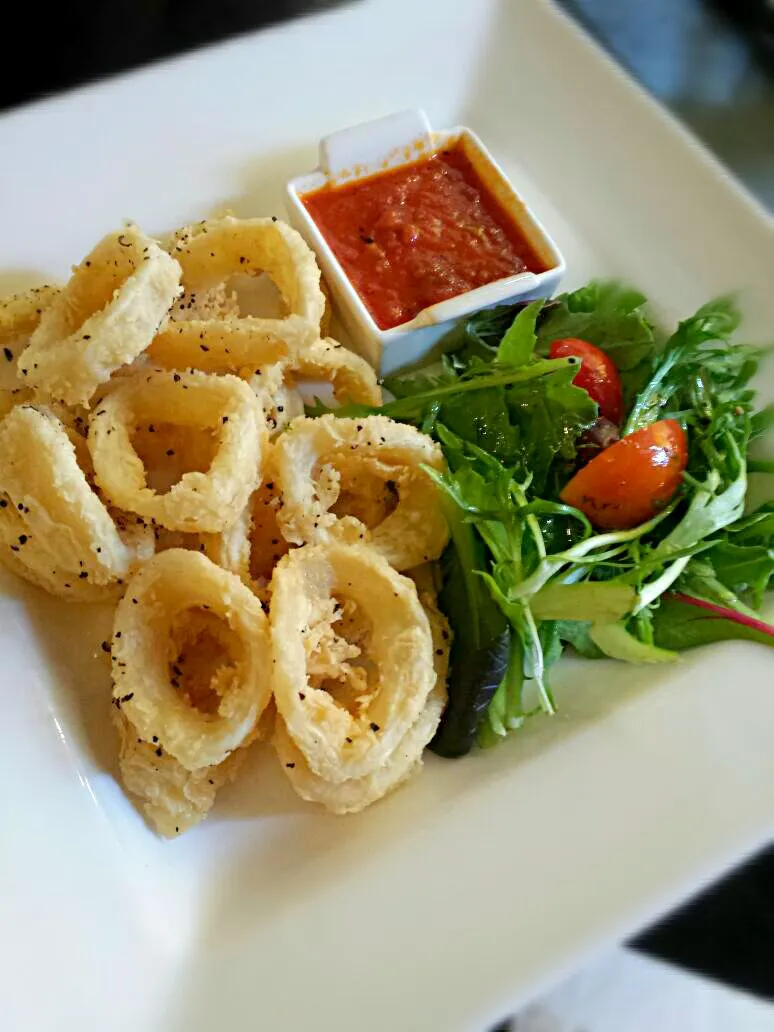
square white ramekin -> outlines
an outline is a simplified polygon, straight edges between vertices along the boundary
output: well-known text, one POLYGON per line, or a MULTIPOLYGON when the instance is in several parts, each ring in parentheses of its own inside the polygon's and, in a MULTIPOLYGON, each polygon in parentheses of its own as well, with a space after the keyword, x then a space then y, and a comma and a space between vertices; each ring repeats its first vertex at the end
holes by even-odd
POLYGON ((421 359, 459 319, 494 305, 549 296, 555 291, 565 270, 564 259, 555 244, 476 134, 464 126, 433 132, 423 110, 408 110, 336 132, 320 140, 320 167, 287 183, 286 197, 290 220, 313 249, 332 294, 340 320, 351 339, 351 345, 384 374, 421 359), (460 140, 478 175, 515 222, 547 267, 542 273, 525 272, 491 282, 423 309, 410 321, 384 331, 377 325, 301 199, 325 185, 341 185, 420 158, 460 140))

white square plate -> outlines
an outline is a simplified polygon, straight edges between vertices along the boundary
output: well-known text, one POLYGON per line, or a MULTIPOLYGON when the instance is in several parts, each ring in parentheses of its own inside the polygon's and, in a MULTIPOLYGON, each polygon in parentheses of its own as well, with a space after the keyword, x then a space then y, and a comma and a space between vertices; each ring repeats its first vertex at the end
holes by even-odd
MULTIPOLYGON (((642 925, 769 836, 774 829, 774 698, 771 653, 746 643, 705 649, 659 671, 567 661, 562 663, 559 717, 539 720, 499 749, 453 763, 430 758, 424 774, 409 787, 359 817, 335 819, 297 802, 268 755, 221 798, 210 820, 176 842, 162 844, 149 833, 113 781, 115 747, 108 720, 108 665, 98 650, 110 617, 51 601, 5 577, 0 598, 0 815, 0 1023, 7 1032, 211 1032, 222 1029, 456 1032, 478 1028, 549 983, 590 950, 642 925)), ((774 329, 774 230, 764 214, 711 159, 550 4, 541 0, 366 0, 349 8, 240 40, 15 112, 0 119, 0 289, 67 275, 68 266, 125 216, 159 233, 228 206, 240 215, 281 213, 284 181, 313 165, 320 135, 401 108, 423 105, 436 125, 471 124, 526 193, 567 259, 571 287, 600 272, 625 276, 657 300, 669 318, 684 314, 716 293, 742 287, 749 335, 761 340, 774 329)))

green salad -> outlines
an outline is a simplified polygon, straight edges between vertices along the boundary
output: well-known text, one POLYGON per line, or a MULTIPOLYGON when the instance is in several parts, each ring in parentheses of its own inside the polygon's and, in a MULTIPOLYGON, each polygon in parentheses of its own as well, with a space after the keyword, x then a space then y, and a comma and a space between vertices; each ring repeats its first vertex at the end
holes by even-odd
POLYGON ((681 650, 723 639, 745 639, 774 646, 774 628, 758 615, 774 571, 774 502, 749 510, 746 504, 750 476, 774 473, 774 463, 750 458, 749 447, 774 421, 774 406, 757 409, 751 382, 764 350, 730 341, 740 319, 733 298, 712 300, 666 336, 646 316, 645 296, 616 282, 596 282, 550 301, 501 307, 478 313, 455 328, 424 366, 386 378, 384 385, 393 398, 377 410, 354 405, 335 411, 340 417, 379 413, 416 425, 441 444, 449 467, 445 473, 430 472, 440 486, 452 538, 442 560, 444 577, 440 601, 454 631, 447 710, 432 747, 443 756, 460 756, 476 744, 489 747, 520 727, 535 713, 554 713, 551 671, 566 647, 585 657, 608 657, 635 663, 670 663, 681 650))

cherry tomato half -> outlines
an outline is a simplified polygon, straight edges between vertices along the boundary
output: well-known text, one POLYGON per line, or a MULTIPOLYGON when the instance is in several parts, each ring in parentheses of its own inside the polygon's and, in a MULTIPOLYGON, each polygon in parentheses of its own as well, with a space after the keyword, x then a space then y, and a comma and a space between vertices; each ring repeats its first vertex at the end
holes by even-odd
POLYGON ((675 420, 662 420, 622 438, 595 457, 570 480, 561 492, 561 500, 583 511, 595 527, 604 530, 620 530, 632 528, 653 517, 671 500, 680 485, 687 460, 687 441, 682 427, 675 420))
POLYGON ((577 357, 581 359, 581 367, 572 382, 577 386, 585 389, 593 401, 599 405, 599 415, 618 425, 622 422, 623 415, 623 400, 621 383, 618 371, 612 359, 603 351, 589 342, 576 338, 568 338, 553 341, 550 350, 550 358, 577 357))

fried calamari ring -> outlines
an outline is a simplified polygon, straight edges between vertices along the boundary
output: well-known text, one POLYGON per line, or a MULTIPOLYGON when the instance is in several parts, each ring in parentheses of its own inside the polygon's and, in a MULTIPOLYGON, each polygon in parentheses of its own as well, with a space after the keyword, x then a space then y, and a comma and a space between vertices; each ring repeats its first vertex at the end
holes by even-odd
POLYGON ((116 583, 127 576, 138 560, 152 554, 152 534, 148 530, 124 541, 109 512, 89 484, 77 460, 76 450, 65 426, 51 413, 23 404, 7 415, 0 425, 0 553, 15 572, 53 593, 74 600, 96 600, 110 593, 116 583))
MULTIPOLYGON (((5 346, 21 339, 26 345, 26 340, 39 325, 43 313, 61 293, 61 288, 51 285, 43 285, 0 299, 0 345, 5 346)), ((7 361, 12 361, 13 355, 9 359, 6 354, 7 361)))
POLYGON ((382 393, 373 367, 363 358, 334 340, 327 338, 313 341, 307 348, 292 347, 287 364, 290 381, 301 379, 320 380, 331 384, 335 400, 339 404, 353 403, 377 406, 382 404, 382 393))
POLYGON ((446 689, 440 686, 430 692, 424 709, 383 765, 367 776, 349 779, 338 783, 325 780, 312 771, 303 754, 291 738, 283 721, 276 720, 272 742, 280 763, 297 794, 306 801, 322 804, 332 813, 343 814, 359 812, 396 789, 422 767, 422 753, 436 732, 446 701, 446 689))
MULTIPOLYGON (((19 577, 71 602, 95 603, 115 599, 120 593, 125 580, 118 578, 101 583, 98 577, 91 578, 84 566, 74 570, 62 565, 55 538, 47 541, 29 534, 27 524, 11 512, 0 516, 0 548, 4 542, 9 548, 1 557, 6 566, 19 577), (22 537, 26 538, 25 547, 20 546, 22 537)), ((108 513, 114 519, 120 541, 132 555, 131 569, 135 568, 154 554, 154 537, 151 527, 123 523, 119 514, 108 513)))
POLYGON ((143 740, 152 742, 155 735, 164 750, 190 772, 220 763, 233 751, 251 741, 257 724, 271 697, 270 643, 267 620, 258 599, 232 574, 221 569, 199 553, 174 548, 153 557, 131 580, 116 612, 112 650, 115 707, 120 709, 143 740))
MULTIPOLYGON (((235 574, 266 603, 270 597, 269 583, 275 566, 291 547, 280 531, 277 515, 282 503, 275 484, 272 480, 265 480, 252 496, 246 508, 233 526, 216 535, 200 535, 201 549, 213 562, 235 574)), ((271 475, 270 459, 267 463, 267 476, 271 475)))
POLYGON ((450 642, 450 632, 446 620, 437 608, 433 597, 420 595, 431 627, 436 682, 420 715, 390 755, 384 765, 369 775, 336 783, 322 779, 311 770, 302 752, 295 744, 281 719, 276 720, 272 742, 284 771, 297 793, 305 800, 322 804, 332 813, 341 814, 358 812, 397 788, 422 766, 422 753, 437 729, 446 701, 446 683, 450 642))
POLYGON ((216 533, 236 522, 258 482, 266 435, 264 416, 254 393, 242 380, 232 376, 215 376, 199 372, 179 373, 152 371, 125 379, 106 396, 91 418, 88 442, 98 484, 112 502, 172 530, 216 533), (208 471, 189 471, 164 494, 147 485, 147 471, 131 440, 136 428, 156 421, 211 430, 217 447, 208 471))
POLYGON ((304 414, 304 399, 288 374, 288 367, 286 361, 272 365, 260 367, 253 372, 249 369, 244 369, 239 373, 248 383, 257 396, 264 412, 269 432, 273 438, 283 431, 292 420, 304 414))
POLYGON ((18 363, 20 373, 28 383, 42 393, 71 405, 88 405, 96 389, 121 367, 132 362, 147 348, 180 290, 180 267, 176 261, 133 225, 106 236, 74 271, 70 280, 45 311, 18 363))
POLYGON ((304 414, 304 396, 302 385, 307 384, 307 395, 314 393, 317 385, 331 387, 334 402, 340 405, 351 403, 373 405, 382 404, 382 394, 374 370, 363 358, 331 339, 320 339, 302 347, 290 345, 285 361, 257 369, 254 374, 249 369, 239 371, 246 378, 261 401, 270 431, 274 436, 285 429, 293 419, 304 414))
POLYGON ((189 331, 195 320, 178 321, 172 320, 155 339, 148 350, 148 356, 155 365, 170 369, 195 369, 219 373, 229 372, 238 373, 245 368, 256 370, 288 360, 292 346, 303 347, 310 341, 310 333, 308 323, 299 316, 289 316, 285 322, 282 333, 270 328, 255 328, 250 332, 226 332, 222 327, 231 327, 246 320, 232 318, 228 321, 196 320, 197 334, 189 331))
POLYGON ((28 344, 30 336, 39 323, 43 312, 60 292, 59 288, 46 285, 3 298, 0 303, 0 419, 19 404, 36 401, 34 390, 25 384, 24 378, 18 375, 16 358, 28 344))
POLYGON ((125 541, 105 506, 90 486, 77 460, 76 451, 67 429, 52 413, 26 405, 14 409, 0 424, 0 532, 1 554, 16 572, 53 593, 72 599, 96 599, 102 597, 130 572, 138 560, 152 553, 152 534, 147 530, 125 541))
POLYGON ((329 337, 331 333, 333 319, 332 298, 330 289, 324 276, 321 273, 320 282, 320 286, 324 299, 324 309, 320 323, 319 334, 321 338, 329 337))
POLYGON ((190 321, 171 324, 158 336, 147 352, 152 361, 164 368, 181 370, 194 369, 217 373, 235 373, 247 380, 262 402, 270 430, 277 433, 304 410, 304 398, 298 386, 301 381, 329 383, 337 404, 353 403, 375 405, 382 404, 382 394, 374 370, 366 360, 332 339, 310 339, 306 322, 299 317, 290 317, 284 322, 282 332, 255 329, 250 335, 225 336, 205 321, 196 337, 187 331, 190 321))
POLYGON ((251 543, 250 538, 252 519, 252 498, 240 514, 234 524, 217 534, 202 534, 197 537, 199 551, 203 552, 212 562, 237 576, 249 589, 253 587, 250 569, 251 543))
POLYGON ((114 710, 114 718, 119 734, 119 767, 123 783, 127 791, 137 798, 151 826, 161 835, 170 838, 182 833, 201 821, 212 808, 218 789, 235 778, 246 755, 246 749, 240 748, 231 753, 222 763, 189 771, 157 743, 139 738, 136 730, 120 710, 114 710))
POLYGON ((296 231, 284 223, 268 218, 239 219, 227 216, 182 229, 174 239, 169 249, 182 267, 185 293, 180 305, 195 305, 197 294, 211 290, 235 275, 267 273, 278 289, 288 313, 282 320, 227 314, 221 318, 173 318, 154 340, 153 352, 155 360, 168 364, 179 360, 182 354, 195 351, 202 342, 223 358, 245 358, 239 364, 260 365, 250 357, 252 347, 265 341, 266 333, 303 344, 317 338, 326 301, 320 287, 320 272, 313 253, 296 231))
POLYGON ((316 419, 297 419, 274 444, 276 475, 284 503, 279 517, 284 536, 292 543, 321 543, 336 537, 365 540, 397 569, 402 570, 439 557, 448 539, 448 528, 439 505, 438 489, 422 465, 443 469, 443 457, 439 446, 417 429, 381 416, 372 416, 358 420, 327 415, 316 419))
POLYGON ((309 546, 292 551, 275 567, 270 614, 276 705, 289 733, 314 773, 332 783, 368 776, 384 764, 422 712, 436 680, 430 625, 411 581, 395 572, 372 548, 331 543, 325 546, 309 546))

